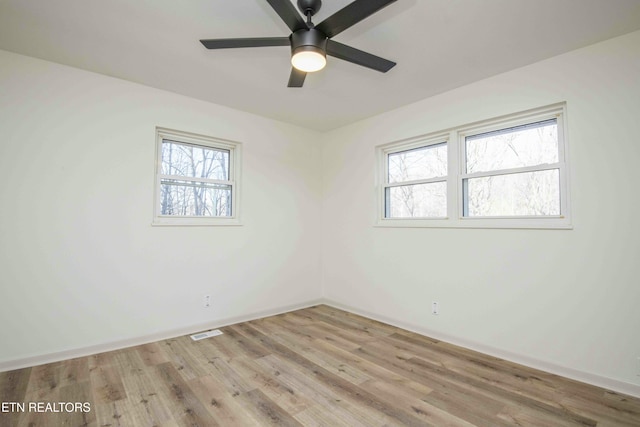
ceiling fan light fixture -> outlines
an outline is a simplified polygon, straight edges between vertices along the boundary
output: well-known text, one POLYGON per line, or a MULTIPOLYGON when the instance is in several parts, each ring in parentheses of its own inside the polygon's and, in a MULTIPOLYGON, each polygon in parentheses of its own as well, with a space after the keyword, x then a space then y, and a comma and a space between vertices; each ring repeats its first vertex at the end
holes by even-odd
POLYGON ((325 35, 319 31, 313 28, 311 29, 305 29, 297 31, 291 34, 290 38, 291 46, 291 62, 293 67, 303 72, 314 72, 320 70, 326 66, 326 53, 327 39, 325 35))
POLYGON ((326 64, 326 56, 324 51, 314 46, 301 46, 294 51, 291 60, 292 66, 301 71, 308 72, 313 72, 318 71, 324 68, 326 64))
POLYGON ((353 0, 349 4, 322 21, 316 26, 311 19, 322 7, 322 0, 297 0, 297 10, 291 0, 266 0, 292 32, 288 37, 229 38, 223 39, 203 39, 199 41, 208 49, 246 48, 290 45, 292 66, 287 87, 294 88, 301 88, 308 73, 318 71, 326 67, 326 54, 340 59, 381 72, 388 72, 396 63, 332 40, 330 39, 397 0, 353 0), (299 12, 306 17, 305 21, 299 12))

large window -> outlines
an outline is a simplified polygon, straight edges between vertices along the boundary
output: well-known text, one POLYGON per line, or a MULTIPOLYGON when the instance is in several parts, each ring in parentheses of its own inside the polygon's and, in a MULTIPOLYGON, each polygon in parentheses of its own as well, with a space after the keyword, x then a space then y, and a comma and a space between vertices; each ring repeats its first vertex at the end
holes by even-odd
POLYGON ((238 143, 165 129, 157 129, 156 192, 154 224, 161 225, 232 225, 238 223, 238 187, 240 148, 238 143))
POLYGON ((377 147, 379 186, 378 225, 407 226, 529 228, 570 228, 568 175, 566 137, 564 128, 565 106, 561 104, 448 130, 438 134, 377 147))

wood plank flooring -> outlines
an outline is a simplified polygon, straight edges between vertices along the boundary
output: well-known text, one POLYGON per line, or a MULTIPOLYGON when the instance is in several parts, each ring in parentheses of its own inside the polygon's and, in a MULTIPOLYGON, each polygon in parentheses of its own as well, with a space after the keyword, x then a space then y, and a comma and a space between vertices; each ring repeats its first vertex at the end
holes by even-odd
POLYGON ((588 385, 515 364, 422 336, 330 307, 321 305, 306 309, 222 328, 223 335, 194 342, 187 336, 67 361, 0 373, 0 402, 89 402, 90 412, 65 412, 12 411, 0 413, 0 426, 94 426, 98 427, 135 426, 421 426, 640 426, 640 399, 588 385))

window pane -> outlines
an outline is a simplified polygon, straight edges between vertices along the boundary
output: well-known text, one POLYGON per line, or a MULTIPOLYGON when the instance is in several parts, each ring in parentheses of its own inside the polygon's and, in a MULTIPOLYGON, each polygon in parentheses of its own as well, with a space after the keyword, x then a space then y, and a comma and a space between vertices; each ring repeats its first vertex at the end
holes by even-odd
POLYGON ((447 213, 447 198, 446 193, 447 187, 446 182, 437 182, 433 183, 411 185, 392 187, 386 189, 386 218, 417 218, 440 217, 446 217, 447 213))
POLYGON ((465 203, 465 216, 471 217, 478 216, 556 216, 560 215, 559 169, 523 173, 510 174, 468 179, 464 181, 465 203))
POLYGON ((447 175, 447 147, 445 142, 441 144, 434 145, 393 153, 388 155, 388 183, 395 183, 421 179, 428 179, 447 175))
POLYGON ((556 163, 558 159, 558 136, 556 119, 545 121, 466 137, 466 173, 471 173, 556 163))
POLYGON ((186 177, 195 177, 220 180, 229 180, 229 151, 198 146, 183 144, 167 140, 163 140, 162 147, 162 174, 167 175, 176 175, 186 177))
POLYGON ((168 180, 161 180, 161 191, 160 195, 161 215, 192 216, 226 217, 231 216, 231 186, 227 185, 188 181, 168 180))

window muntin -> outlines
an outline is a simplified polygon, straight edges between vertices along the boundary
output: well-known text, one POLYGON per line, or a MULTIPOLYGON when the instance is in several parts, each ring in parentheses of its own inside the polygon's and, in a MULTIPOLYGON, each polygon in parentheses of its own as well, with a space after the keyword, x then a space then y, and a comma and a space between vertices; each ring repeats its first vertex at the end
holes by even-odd
POLYGON ((566 103, 553 105, 458 127, 412 139, 376 146, 378 166, 377 177, 377 226, 423 227, 504 228, 571 228, 569 187, 569 172, 566 135, 566 103), (435 146, 447 153, 444 172, 434 172, 433 161, 429 170, 405 166, 404 171, 395 164, 418 158, 436 158, 435 153, 424 150, 430 146, 435 146), (404 202, 413 191, 413 205, 404 202), (425 186, 439 181, 440 186, 425 186))
POLYGON ((166 129, 157 129, 157 154, 156 195, 154 225, 238 225, 237 204, 240 147, 238 143, 166 129))
POLYGON ((384 198, 385 202, 384 213, 384 218, 426 218, 447 217, 447 178, 448 158, 446 142, 439 142, 427 141, 417 142, 401 149, 390 151, 385 154, 385 179, 384 198))

